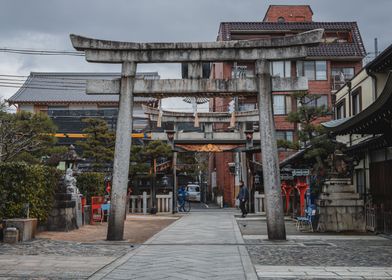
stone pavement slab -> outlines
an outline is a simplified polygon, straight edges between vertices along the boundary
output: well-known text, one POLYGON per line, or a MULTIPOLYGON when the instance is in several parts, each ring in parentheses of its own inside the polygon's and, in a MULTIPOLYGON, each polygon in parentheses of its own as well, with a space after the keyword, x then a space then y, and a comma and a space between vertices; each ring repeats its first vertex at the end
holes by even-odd
POLYGON ((38 255, 34 256, 30 255, 26 256, 11 257, 6 255, 0 255, 0 279, 8 278, 19 279, 86 279, 97 270, 116 259, 116 257, 102 256, 72 256, 38 255), (69 269, 63 269, 65 264, 69 269))
POLYGON ((257 277, 236 222, 233 213, 228 211, 217 211, 211 212, 191 212, 151 238, 145 244, 96 273, 91 279, 137 279, 212 279, 257 279, 257 277))
POLYGON ((392 279, 392 267, 352 267, 330 266, 270 266, 256 265, 255 267, 259 279, 308 279, 383 279, 392 279))

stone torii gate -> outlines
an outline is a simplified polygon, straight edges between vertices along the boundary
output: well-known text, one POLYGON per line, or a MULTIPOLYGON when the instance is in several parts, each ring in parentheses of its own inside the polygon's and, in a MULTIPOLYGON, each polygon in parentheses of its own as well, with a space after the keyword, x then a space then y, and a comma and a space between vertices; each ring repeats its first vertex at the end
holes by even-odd
MULTIPOLYGON (((146 96, 158 98, 177 96, 184 97, 212 97, 257 95, 261 136, 263 175, 266 198, 268 237, 272 240, 286 240, 283 205, 281 198, 279 166, 273 114, 272 109, 272 87, 269 60, 290 60, 307 57, 307 46, 313 46, 322 40, 324 30, 318 29, 291 36, 271 38, 262 40, 210 42, 204 43, 142 43, 122 42, 92 39, 75 35, 70 35, 74 48, 79 51, 84 51, 86 60, 90 62, 105 63, 122 63, 121 79, 109 81, 88 81, 87 86, 87 93, 94 94, 120 94, 120 99, 117 125, 110 214, 107 237, 108 240, 122 240, 123 236, 131 141, 133 101, 133 96, 146 96), (234 79, 230 80, 202 79, 202 62, 238 62, 240 61, 255 62, 255 78, 234 79), (136 73, 137 63, 188 63, 188 79, 160 80, 136 80, 136 73)), ((300 82, 294 79, 282 79, 283 83, 289 85, 300 82)))

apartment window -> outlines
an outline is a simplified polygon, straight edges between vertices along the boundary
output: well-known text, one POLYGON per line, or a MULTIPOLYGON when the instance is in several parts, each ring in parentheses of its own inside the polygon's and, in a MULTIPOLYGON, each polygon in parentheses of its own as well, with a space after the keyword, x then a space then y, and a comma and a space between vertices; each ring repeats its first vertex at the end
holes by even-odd
POLYGON ((341 119, 346 117, 345 106, 345 100, 343 100, 339 102, 336 106, 336 119, 341 119))
POLYGON ((232 78, 234 79, 238 79, 247 78, 245 77, 250 76, 247 69, 247 66, 234 66, 232 69, 232 78))
POLYGON ((274 115, 286 115, 291 112, 292 105, 291 102, 291 96, 287 95, 273 95, 273 109, 274 115))
POLYGON ((333 90, 338 90, 345 85, 347 81, 354 77, 354 68, 352 67, 348 67, 344 68, 332 68, 331 74, 332 78, 332 82, 333 90))
POLYGON ((293 140, 293 131, 289 131, 277 130, 276 133, 276 139, 279 140, 284 140, 288 141, 293 142, 294 138, 293 140))
POLYGON ((357 114, 362 110, 361 93, 361 87, 360 87, 354 91, 351 95, 352 95, 352 115, 356 115, 357 114))
POLYGON ((304 76, 308 78, 308 80, 327 80, 327 65, 326 61, 297 61, 297 77, 304 76))
POLYGON ((333 67, 331 71, 332 76, 334 79, 338 79, 341 80, 341 77, 344 77, 344 80, 347 81, 354 77, 354 68, 352 67, 344 67, 336 68, 338 67, 333 67))
MULTIPOLYGON (((328 96, 326 95, 314 95, 316 96, 309 97, 305 97, 304 102, 303 102, 305 106, 313 107, 317 107, 326 106, 324 107, 328 108, 328 96)), ((301 106, 300 102, 296 105, 301 106)))
POLYGON ((271 64, 271 70, 272 76, 285 77, 291 77, 291 62, 289 61, 273 61, 271 64))
POLYGON ((254 103, 240 103, 239 106, 239 111, 248 111, 255 110, 256 108, 256 104, 254 103))

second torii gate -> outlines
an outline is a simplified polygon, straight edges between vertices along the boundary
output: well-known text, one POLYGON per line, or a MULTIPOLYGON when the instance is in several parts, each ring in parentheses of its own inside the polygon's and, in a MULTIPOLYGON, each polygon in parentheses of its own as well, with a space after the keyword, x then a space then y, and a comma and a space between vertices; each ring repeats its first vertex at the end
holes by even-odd
MULTIPOLYGON (((281 197, 279 167, 273 114, 272 109, 272 86, 269 60, 290 60, 307 57, 306 48, 321 42, 323 34, 322 28, 291 36, 249 41, 233 41, 198 43, 142 43, 120 42, 92 39, 74 35, 70 36, 74 49, 85 52, 86 61, 105 63, 122 63, 121 79, 110 81, 88 81, 87 86, 87 93, 94 94, 120 94, 120 101, 117 125, 110 214, 107 240, 123 240, 125 211, 131 141, 129 135, 132 131, 133 96, 169 97, 175 96, 186 97, 212 97, 257 95, 261 136, 263 176, 266 198, 268 237, 272 240, 286 240, 283 205, 281 197), (202 62, 237 62, 239 61, 254 62, 255 66, 256 77, 252 78, 225 80, 209 79, 202 79, 202 62), (136 68, 138 63, 188 63, 188 79, 166 80, 136 80, 136 68)), ((281 83, 289 85, 301 83, 301 79, 290 79, 281 79, 281 83)))

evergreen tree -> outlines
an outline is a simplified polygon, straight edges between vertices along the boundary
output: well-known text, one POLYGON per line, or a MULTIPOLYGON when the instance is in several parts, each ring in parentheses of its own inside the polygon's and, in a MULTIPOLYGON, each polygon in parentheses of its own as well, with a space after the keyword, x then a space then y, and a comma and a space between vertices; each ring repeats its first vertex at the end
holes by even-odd
POLYGON ((54 134, 56 131, 56 127, 50 118, 46 115, 41 113, 37 114, 22 111, 15 114, 8 113, 3 110, 0 113, 0 162, 13 161, 24 161, 30 163, 37 163, 41 162, 41 157, 47 154, 47 149, 53 146, 56 141, 54 134))
POLYGON ((78 141, 77 144, 79 146, 83 149, 83 157, 88 158, 92 163, 93 169, 100 170, 108 164, 112 164, 114 158, 115 136, 113 132, 109 131, 107 124, 104 119, 94 118, 87 118, 82 121, 87 125, 83 131, 86 135, 86 139, 83 141, 78 141))
POLYGON ((131 148, 130 163, 129 174, 131 178, 147 176, 152 175, 149 173, 150 169, 150 163, 148 159, 146 159, 145 154, 145 146, 143 145, 137 145, 133 144, 131 148))
POLYGON ((287 120, 292 123, 298 126, 298 141, 293 143, 286 141, 279 141, 278 144, 281 147, 298 149, 299 148, 307 148, 304 157, 311 162, 314 162, 313 171, 317 174, 324 174, 326 165, 326 157, 334 151, 335 145, 331 140, 327 138, 325 128, 320 123, 323 118, 328 117, 331 113, 325 105, 321 106, 315 106, 315 100, 319 98, 321 95, 310 94, 306 91, 296 93, 293 95, 297 101, 298 107, 296 111, 289 113, 287 120))

